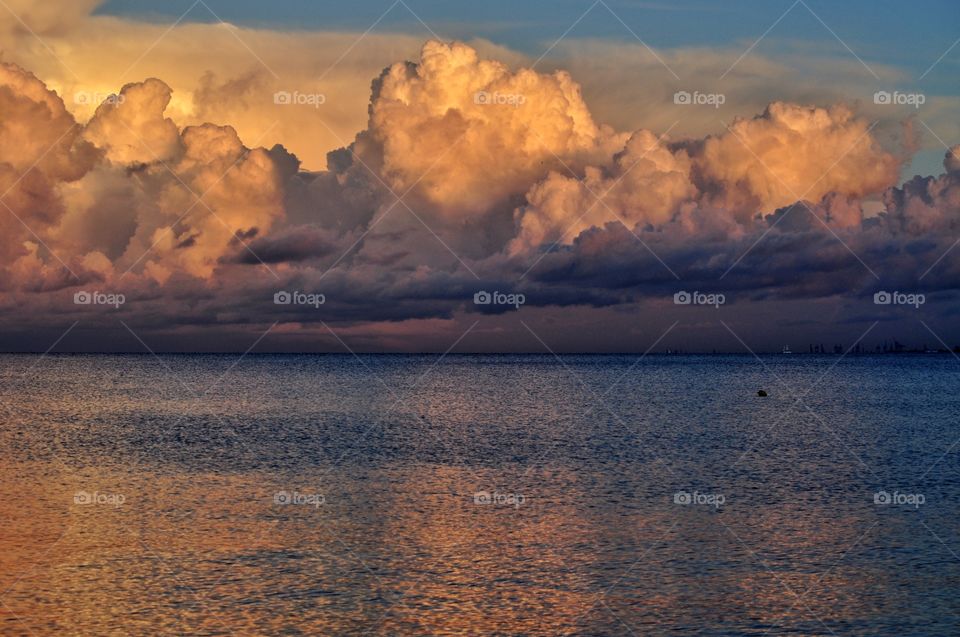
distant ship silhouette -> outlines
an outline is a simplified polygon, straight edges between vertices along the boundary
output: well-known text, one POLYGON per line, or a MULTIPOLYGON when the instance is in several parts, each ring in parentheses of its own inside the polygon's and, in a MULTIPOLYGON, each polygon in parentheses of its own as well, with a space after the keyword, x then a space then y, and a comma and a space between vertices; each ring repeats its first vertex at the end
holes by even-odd
POLYGON ((783 347, 782 354, 792 354, 792 352, 787 344, 783 347))

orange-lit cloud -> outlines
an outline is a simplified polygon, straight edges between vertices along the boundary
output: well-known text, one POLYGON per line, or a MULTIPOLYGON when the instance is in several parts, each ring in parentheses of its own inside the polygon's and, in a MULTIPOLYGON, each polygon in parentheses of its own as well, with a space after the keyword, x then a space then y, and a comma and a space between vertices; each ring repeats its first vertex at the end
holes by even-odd
MULTIPOLYGON (((54 304, 51 294, 89 284, 126 289, 150 309, 151 320, 217 322, 239 323, 277 310, 270 305, 250 307, 251 299, 270 299, 275 289, 323 289, 331 300, 329 309, 345 322, 450 320, 479 287, 522 282, 540 305, 613 305, 673 280, 665 262, 690 277, 716 277, 744 259, 730 284, 765 293, 830 295, 864 286, 862 266, 835 240, 840 236, 859 253, 894 251, 905 261, 931 258, 960 223, 960 162, 948 154, 943 176, 918 178, 896 188, 905 150, 884 144, 854 104, 810 105, 774 102, 762 112, 732 120, 727 131, 697 138, 663 130, 618 131, 595 120, 574 77, 564 72, 540 72, 488 59, 468 44, 427 41, 415 62, 394 62, 377 75, 351 145, 330 153, 328 171, 306 171, 290 147, 249 145, 229 122, 197 122, 196 113, 229 114, 215 106, 228 94, 249 95, 281 86, 256 74, 239 83, 219 85, 207 75, 200 85, 208 110, 177 105, 177 91, 162 76, 129 83, 78 121, 58 94, 22 67, 0 66, 0 185, 11 214, 0 208, 0 266, 6 295, 32 295, 25 302, 54 304), (832 272, 798 287, 791 278, 801 269, 832 272), (883 200, 883 213, 864 219, 864 203, 883 200), (900 243, 918 238, 930 240, 923 251, 900 249, 900 243), (637 237, 649 247, 638 256, 637 237)), ((299 145, 311 144, 314 126, 289 137, 299 145)), ((289 109, 291 125, 299 126, 301 113, 271 100, 268 108, 289 109)), ((930 285, 950 285, 953 269, 931 277, 930 285)))

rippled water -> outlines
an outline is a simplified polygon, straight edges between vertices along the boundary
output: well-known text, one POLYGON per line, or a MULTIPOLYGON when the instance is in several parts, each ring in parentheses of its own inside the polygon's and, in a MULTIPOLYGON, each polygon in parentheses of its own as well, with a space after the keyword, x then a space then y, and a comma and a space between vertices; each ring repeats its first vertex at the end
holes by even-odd
POLYGON ((640 634, 960 635, 960 461, 960 361, 946 355, 869 357, 633 356, 422 356, 0 356, 0 522, 0 635, 353 635, 642 635, 640 634))

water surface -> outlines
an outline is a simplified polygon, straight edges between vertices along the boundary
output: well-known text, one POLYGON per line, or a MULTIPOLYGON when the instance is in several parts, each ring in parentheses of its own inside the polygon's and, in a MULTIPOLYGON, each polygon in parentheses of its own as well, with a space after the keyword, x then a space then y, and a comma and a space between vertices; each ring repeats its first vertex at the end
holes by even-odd
POLYGON ((250 356, 40 356, 0 355, 0 576, 0 634, 7 635, 407 635, 764 635, 960 635, 960 518, 957 514, 960 362, 951 356, 630 356, 250 356))

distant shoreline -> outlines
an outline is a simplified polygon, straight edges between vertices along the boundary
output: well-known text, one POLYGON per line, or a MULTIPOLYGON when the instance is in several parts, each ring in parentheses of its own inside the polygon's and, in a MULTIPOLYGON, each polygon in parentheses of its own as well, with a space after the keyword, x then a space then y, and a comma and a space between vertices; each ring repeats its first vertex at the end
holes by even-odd
MULTIPOLYGON (((132 356, 151 357, 155 355, 170 356, 227 356, 268 357, 300 356, 307 357, 339 357, 368 356, 401 357, 442 356, 443 352, 337 352, 250 352, 245 354, 240 351, 208 352, 160 351, 155 353, 139 351, 59 352, 21 351, 0 351, 0 356, 36 356, 57 357, 80 356, 132 356)), ((777 351, 757 351, 756 355, 786 358, 879 358, 909 356, 925 356, 946 355, 957 356, 960 352, 960 347, 951 351, 944 349, 934 351, 920 350, 910 350, 882 352, 837 353, 831 352, 794 352, 787 354, 777 351)), ((653 357, 710 357, 714 356, 739 357, 753 357, 754 353, 742 352, 564 352, 555 352, 561 356, 604 357, 642 356, 653 357)), ((450 352, 444 357, 542 357, 553 358, 555 354, 546 352, 450 352)))

